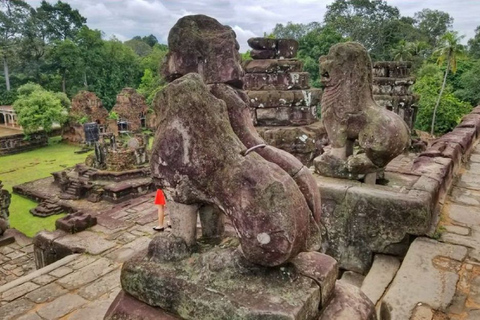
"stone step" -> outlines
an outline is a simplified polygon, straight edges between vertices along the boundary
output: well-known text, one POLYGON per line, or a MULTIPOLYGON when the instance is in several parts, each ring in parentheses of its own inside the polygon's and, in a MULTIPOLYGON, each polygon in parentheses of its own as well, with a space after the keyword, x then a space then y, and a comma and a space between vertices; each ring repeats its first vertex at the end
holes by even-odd
POLYGON ((442 243, 431 239, 423 238, 417 238, 411 245, 401 266, 387 292, 380 302, 380 319, 399 320, 409 319, 418 303, 429 305, 434 310, 445 311, 451 303, 456 291, 456 286, 459 279, 458 273, 461 265, 461 261, 464 260, 467 254, 467 248, 460 246, 442 243))
POLYGON ((274 73, 297 72, 301 72, 303 68, 303 63, 296 59, 264 59, 262 60, 248 60, 243 62, 243 66, 246 73, 274 73))
POLYGON ((378 254, 374 256, 374 261, 370 270, 363 282, 361 289, 374 304, 376 305, 384 293, 388 286, 394 278, 400 266, 400 262, 397 257, 385 255, 378 254))

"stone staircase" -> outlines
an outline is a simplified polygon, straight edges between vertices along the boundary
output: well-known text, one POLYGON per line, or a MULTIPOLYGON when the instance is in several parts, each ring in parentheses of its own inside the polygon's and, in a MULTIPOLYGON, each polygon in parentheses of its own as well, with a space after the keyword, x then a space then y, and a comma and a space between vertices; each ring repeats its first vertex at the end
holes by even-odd
POLYGON ((64 200, 76 200, 80 199, 80 193, 81 183, 79 179, 71 178, 71 182, 68 187, 66 191, 62 194, 59 197, 64 200))
POLYGON ((34 208, 30 210, 30 213, 35 216, 42 217, 47 217, 53 215, 62 213, 64 211, 61 206, 57 205, 57 200, 53 199, 46 199, 38 204, 37 207, 34 208))

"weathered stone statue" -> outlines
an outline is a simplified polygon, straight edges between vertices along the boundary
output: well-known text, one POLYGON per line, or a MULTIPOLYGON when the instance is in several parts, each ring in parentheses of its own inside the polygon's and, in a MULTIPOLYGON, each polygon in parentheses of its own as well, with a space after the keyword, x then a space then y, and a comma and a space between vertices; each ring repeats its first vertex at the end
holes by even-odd
POLYGON ((167 202, 166 208, 172 218, 172 232, 158 235, 150 242, 147 253, 143 253, 124 264, 121 275, 122 291, 107 312, 105 319, 165 319, 165 311, 172 313, 171 319, 292 319, 303 320, 326 319, 357 319, 376 319, 373 304, 360 292, 336 283, 338 272, 337 262, 329 256, 311 251, 320 247, 320 195, 312 175, 298 160, 288 153, 266 145, 255 130, 250 115, 247 95, 241 90, 243 74, 235 34, 232 29, 207 16, 199 15, 182 17, 169 33, 169 52, 164 73, 171 83, 156 95, 155 103, 158 125, 150 162, 153 176, 157 186, 168 191, 174 201, 167 202), (237 236, 223 237, 220 245, 197 244, 195 234, 198 211, 203 230, 220 229, 219 216, 204 208, 218 208, 231 220, 237 236), (347 310, 341 317, 331 316, 340 308, 347 310), (175 220, 183 220, 179 228, 175 224, 175 220), (319 317, 322 309, 326 317, 319 317))
POLYGON ((404 151, 408 147, 410 139, 408 127, 402 119, 394 113, 378 106, 373 99, 372 92, 372 64, 366 49, 359 43, 349 42, 335 45, 330 50, 328 55, 320 58, 321 83, 325 86, 321 104, 322 117, 332 148, 314 160, 316 171, 325 176, 356 179, 361 178, 366 174, 375 173, 381 170, 393 159, 404 151), (354 145, 357 140, 359 145, 359 150, 354 153, 354 145))
MULTIPOLYGON (((286 179, 290 182, 297 182, 288 191, 293 200, 300 191, 307 203, 307 208, 299 207, 288 214, 285 210, 282 214, 302 217, 306 228, 310 230, 309 234, 306 239, 307 243, 304 249, 318 249, 320 244, 319 224, 321 212, 320 195, 311 173, 292 155, 279 149, 266 145, 255 129, 251 118, 248 97, 242 89, 243 70, 241 66, 236 37, 232 29, 207 16, 199 15, 181 18, 169 33, 169 51, 166 64, 163 71, 165 78, 172 80, 192 72, 198 73, 205 83, 209 85, 211 93, 226 104, 227 117, 225 121, 229 122, 236 139, 239 139, 242 153, 246 156, 254 152, 264 159, 279 166, 282 170, 278 171, 290 175, 293 179, 286 179)), ((199 121, 189 122, 197 124, 196 128, 203 137, 209 136, 212 140, 218 137, 213 137, 215 128, 211 126, 198 127, 199 121), (200 132, 202 128, 209 131, 200 132)), ((152 163, 152 170, 154 177, 162 179, 162 171, 166 168, 152 163)), ((162 118, 165 106, 165 101, 157 102, 156 107, 157 117, 162 118)), ((159 157, 163 159, 161 154, 162 148, 154 147, 152 158, 152 162, 159 157)), ((269 263, 261 253, 262 258, 257 261, 251 261, 265 265, 277 265, 278 261, 269 263)), ((242 228, 249 228, 238 220, 234 223, 239 233, 242 228)), ((160 144, 161 119, 157 133, 156 145, 160 144)), ((179 199, 183 203, 190 203, 195 202, 191 200, 179 199)), ((192 165, 197 165, 198 159, 192 158, 192 165)), ((209 203, 204 199, 196 199, 200 203, 209 203)), ((246 256, 249 249, 242 247, 246 256)), ((264 205, 257 202, 256 206, 260 207, 264 205)), ((265 209, 275 211, 280 208, 265 209)), ((305 228, 297 224, 296 228, 305 228)), ((247 241, 242 236, 241 241, 247 241)), ((280 192, 277 197, 282 198, 280 192)), ((185 100, 190 101, 186 95, 185 100)), ((227 175, 233 174, 231 170, 227 175)), ((188 113, 183 116, 188 118, 188 113)), ((225 207, 216 203, 221 208, 225 207)), ((203 152, 209 152, 206 148, 203 152)), ((230 212, 223 210, 226 214, 230 212)), ((262 179, 261 175, 257 178, 262 179)), ((207 119, 202 121, 211 121, 207 119)))
POLYGON ((11 197, 10 193, 6 190, 2 189, 3 185, 1 180, 0 183, 0 235, 1 237, 9 226, 8 220, 9 214, 9 206, 11 202, 11 197))

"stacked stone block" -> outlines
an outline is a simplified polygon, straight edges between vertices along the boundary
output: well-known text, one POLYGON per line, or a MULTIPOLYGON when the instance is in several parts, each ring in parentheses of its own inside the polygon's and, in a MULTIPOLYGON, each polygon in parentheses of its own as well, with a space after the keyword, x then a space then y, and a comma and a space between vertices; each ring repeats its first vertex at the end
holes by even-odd
POLYGON ((411 129, 413 129, 415 122, 417 110, 417 105, 418 97, 412 93, 411 87, 415 82, 415 78, 411 76, 411 62, 395 61, 382 61, 373 63, 373 93, 375 101, 380 105, 400 115, 411 129))
POLYGON ((247 42, 252 49, 251 54, 253 60, 245 61, 243 65, 245 71, 244 88, 249 97, 254 123, 263 137, 268 143, 292 153, 305 164, 309 165, 318 151, 316 144, 324 134, 324 130, 318 130, 318 120, 317 113, 322 93, 321 89, 309 88, 309 72, 303 72, 303 63, 295 58, 298 48, 298 42, 292 39, 251 38, 247 42), (308 128, 312 124, 314 129, 308 128), (288 141, 284 140, 288 136, 288 141), (278 145, 280 141, 282 145, 278 145))
POLYGON ((298 41, 289 39, 250 38, 248 43, 252 49, 251 55, 253 59, 244 63, 245 74, 244 81, 244 87, 251 100, 251 105, 255 123, 259 126, 298 126, 311 124, 317 120, 316 112, 321 96, 321 89, 309 89, 309 72, 302 72, 303 66, 301 61, 295 59, 298 48, 298 41))

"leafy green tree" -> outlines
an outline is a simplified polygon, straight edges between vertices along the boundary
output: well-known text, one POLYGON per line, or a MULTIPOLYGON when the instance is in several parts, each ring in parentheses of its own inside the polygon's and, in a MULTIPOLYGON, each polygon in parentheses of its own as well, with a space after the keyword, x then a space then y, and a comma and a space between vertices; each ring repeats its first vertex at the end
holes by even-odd
POLYGON ((9 63, 9 59, 14 53, 16 48, 21 40, 23 28, 29 16, 30 10, 30 6, 25 2, 21 0, 0 0, 0 52, 3 59, 5 80, 6 84, 6 90, 10 92, 9 63))
POLYGON ((68 76, 73 74, 77 71, 77 67, 83 62, 79 58, 81 54, 79 49, 77 45, 71 40, 67 39, 67 40, 55 42, 50 52, 49 56, 55 69, 58 71, 62 78, 62 92, 66 93, 67 88, 66 84, 68 76))
POLYGON ((143 57, 148 55, 152 51, 152 47, 144 41, 136 39, 130 39, 132 40, 125 41, 124 44, 128 46, 133 49, 133 50, 138 56, 143 57))
POLYGON ((461 99, 470 103, 475 106, 480 104, 480 60, 475 60, 471 66, 461 75, 459 82, 460 89, 455 92, 455 95, 461 99))
POLYGON ((471 105, 458 99, 453 93, 451 86, 446 86, 437 110, 437 120, 433 129, 431 129, 432 124, 431 120, 433 115, 435 102, 438 98, 438 89, 442 83, 443 73, 439 66, 432 64, 426 64, 418 71, 417 80, 412 90, 421 97, 418 104, 419 109, 415 126, 420 130, 433 132, 438 134, 442 134, 452 130, 460 121, 463 116, 471 111, 471 105))
POLYGON ((289 21, 286 25, 280 24, 276 24, 271 34, 275 38, 281 38, 294 39, 298 40, 304 36, 309 32, 320 27, 320 23, 314 22, 307 24, 296 24, 289 21))
POLYGON ((157 75, 155 75, 153 71, 149 69, 145 69, 143 77, 141 78, 141 82, 138 88, 138 92, 142 94, 146 99, 146 101, 149 106, 153 106, 153 100, 157 92, 161 90, 165 85, 165 81, 157 75))
POLYGON ((65 101, 68 100, 64 94, 60 95, 50 91, 44 90, 41 86, 32 84, 26 84, 18 89, 18 97, 13 106, 18 116, 19 123, 24 129, 25 134, 28 135, 41 129, 47 132, 52 131, 53 125, 57 124, 61 125, 65 123, 67 119, 67 110, 64 104, 70 104, 65 101))
POLYGON ((460 42, 463 36, 458 36, 457 32, 446 32, 441 38, 441 45, 436 49, 435 54, 438 55, 437 63, 441 65, 447 60, 447 66, 445 70, 444 77, 440 92, 437 99, 433 112, 431 128, 431 134, 433 135, 435 126, 436 114, 444 89, 445 89, 447 77, 450 70, 455 74, 457 70, 457 58, 464 54, 464 46, 460 42))
POLYGON ((475 35, 473 38, 469 39, 468 44, 469 50, 469 54, 472 58, 479 59, 480 59, 480 26, 477 26, 476 30, 475 28, 475 35))
POLYGON ((432 47, 436 47, 444 34, 452 27, 454 19, 447 13, 439 10, 423 9, 422 11, 415 13, 414 18, 415 22, 415 26, 427 37, 429 43, 432 47))
POLYGON ((97 71, 102 68, 103 61, 102 60, 102 51, 104 44, 102 37, 101 31, 89 29, 87 26, 83 26, 76 35, 75 42, 78 48, 80 54, 78 58, 79 58, 82 71, 83 88, 88 90, 90 79, 94 79, 97 75, 97 71))
POLYGON ((117 39, 114 38, 104 42, 101 54, 102 66, 98 73, 98 76, 89 83, 89 88, 97 94, 109 111, 115 104, 117 94, 125 87, 138 87, 142 74, 139 58, 131 48, 125 45, 117 39))
POLYGON ((310 31, 304 36, 299 39, 299 46, 298 57, 304 64, 304 70, 310 73, 312 87, 320 87, 319 74, 319 65, 318 60, 320 56, 328 54, 330 47, 337 43, 343 42, 347 40, 340 33, 336 32, 333 28, 326 26, 327 27, 317 28, 310 31))
POLYGON ((413 57, 411 45, 404 40, 401 40, 397 46, 392 49, 392 54, 394 61, 408 61, 412 60, 413 57))
POLYGON ((41 2, 41 6, 37 10, 46 18, 44 22, 49 41, 60 40, 66 40, 68 39, 73 40, 80 29, 87 22, 86 18, 81 15, 78 10, 74 9, 66 2, 58 1, 53 5, 44 0, 41 2))
POLYGON ((158 39, 152 34, 148 35, 150 36, 146 36, 141 39, 151 47, 154 47, 157 43, 158 45, 158 39))
POLYGON ((390 44, 395 46, 400 40, 401 36, 395 36, 395 32, 399 33, 407 22, 400 19, 400 15, 399 10, 395 7, 388 5, 386 1, 378 0, 335 0, 332 4, 327 6, 327 11, 324 18, 325 25, 330 26, 344 37, 362 43, 369 51, 373 59, 384 59, 390 55, 390 44))

